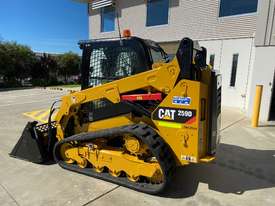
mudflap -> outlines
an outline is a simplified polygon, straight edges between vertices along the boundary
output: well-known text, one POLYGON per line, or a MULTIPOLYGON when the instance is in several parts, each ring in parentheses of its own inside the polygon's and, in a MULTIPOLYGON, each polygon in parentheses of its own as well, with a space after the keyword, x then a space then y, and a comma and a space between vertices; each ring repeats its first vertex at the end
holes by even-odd
POLYGON ((35 163, 37 163, 42 164, 52 160, 52 146, 48 144, 53 144, 53 141, 49 141, 49 138, 52 139, 49 135, 55 133, 55 127, 51 127, 51 131, 49 132, 48 128, 49 128, 48 124, 38 125, 37 127, 37 122, 35 121, 33 122, 28 122, 24 129, 22 135, 13 149, 9 155, 13 157, 29 161, 35 163))

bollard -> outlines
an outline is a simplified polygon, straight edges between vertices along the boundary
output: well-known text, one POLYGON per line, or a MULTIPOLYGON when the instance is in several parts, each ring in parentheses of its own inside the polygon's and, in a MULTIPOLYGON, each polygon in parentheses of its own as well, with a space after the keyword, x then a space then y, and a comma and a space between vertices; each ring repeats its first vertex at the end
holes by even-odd
POLYGON ((261 102, 262 95, 263 85, 256 85, 256 91, 254 100, 254 104, 252 118, 252 127, 256 128, 257 127, 258 127, 259 122, 259 118, 261 102))

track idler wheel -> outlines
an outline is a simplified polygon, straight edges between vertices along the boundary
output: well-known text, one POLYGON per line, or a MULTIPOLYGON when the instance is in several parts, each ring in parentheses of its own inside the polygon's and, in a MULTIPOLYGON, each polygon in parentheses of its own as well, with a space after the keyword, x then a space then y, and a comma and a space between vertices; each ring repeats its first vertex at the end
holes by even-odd
POLYGON ((71 144, 67 143, 63 144, 62 143, 60 150, 61 156, 64 161, 65 162, 69 164, 75 163, 74 162, 74 160, 69 157, 69 155, 68 150, 73 148, 73 146, 71 144))
POLYGON ((81 157, 82 160, 78 162, 77 161, 77 165, 81 168, 86 168, 88 163, 88 161, 86 159, 82 158, 81 157))
POLYGON ((139 176, 133 176, 127 175, 127 177, 130 181, 134 182, 138 182, 139 180, 139 176))
POLYGON ((115 171, 109 170, 109 173, 114 177, 119 177, 121 175, 121 171, 117 171, 113 170, 115 171))
POLYGON ((104 171, 104 167, 95 167, 94 170, 98 173, 102 173, 104 171))
POLYGON ((157 170, 154 175, 150 178, 149 179, 150 183, 157 184, 162 183, 164 179, 163 174, 161 171, 162 170, 157 170))

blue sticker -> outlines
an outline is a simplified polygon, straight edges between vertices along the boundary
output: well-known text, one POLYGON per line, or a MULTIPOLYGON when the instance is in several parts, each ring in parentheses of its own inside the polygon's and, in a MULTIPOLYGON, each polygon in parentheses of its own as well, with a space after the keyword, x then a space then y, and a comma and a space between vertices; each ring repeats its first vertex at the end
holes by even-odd
POLYGON ((172 103, 178 105, 186 105, 184 106, 189 105, 191 104, 191 98, 189 97, 184 97, 174 96, 173 99, 172 103))

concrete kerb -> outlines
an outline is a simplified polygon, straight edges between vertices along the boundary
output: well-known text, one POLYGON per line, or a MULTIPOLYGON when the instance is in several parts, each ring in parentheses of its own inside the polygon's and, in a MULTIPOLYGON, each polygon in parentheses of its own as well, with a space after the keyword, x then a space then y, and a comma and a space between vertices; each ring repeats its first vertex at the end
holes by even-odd
POLYGON ((72 92, 80 91, 80 88, 76 88, 74 89, 70 88, 56 87, 44 87, 44 89, 49 90, 61 91, 72 92))

